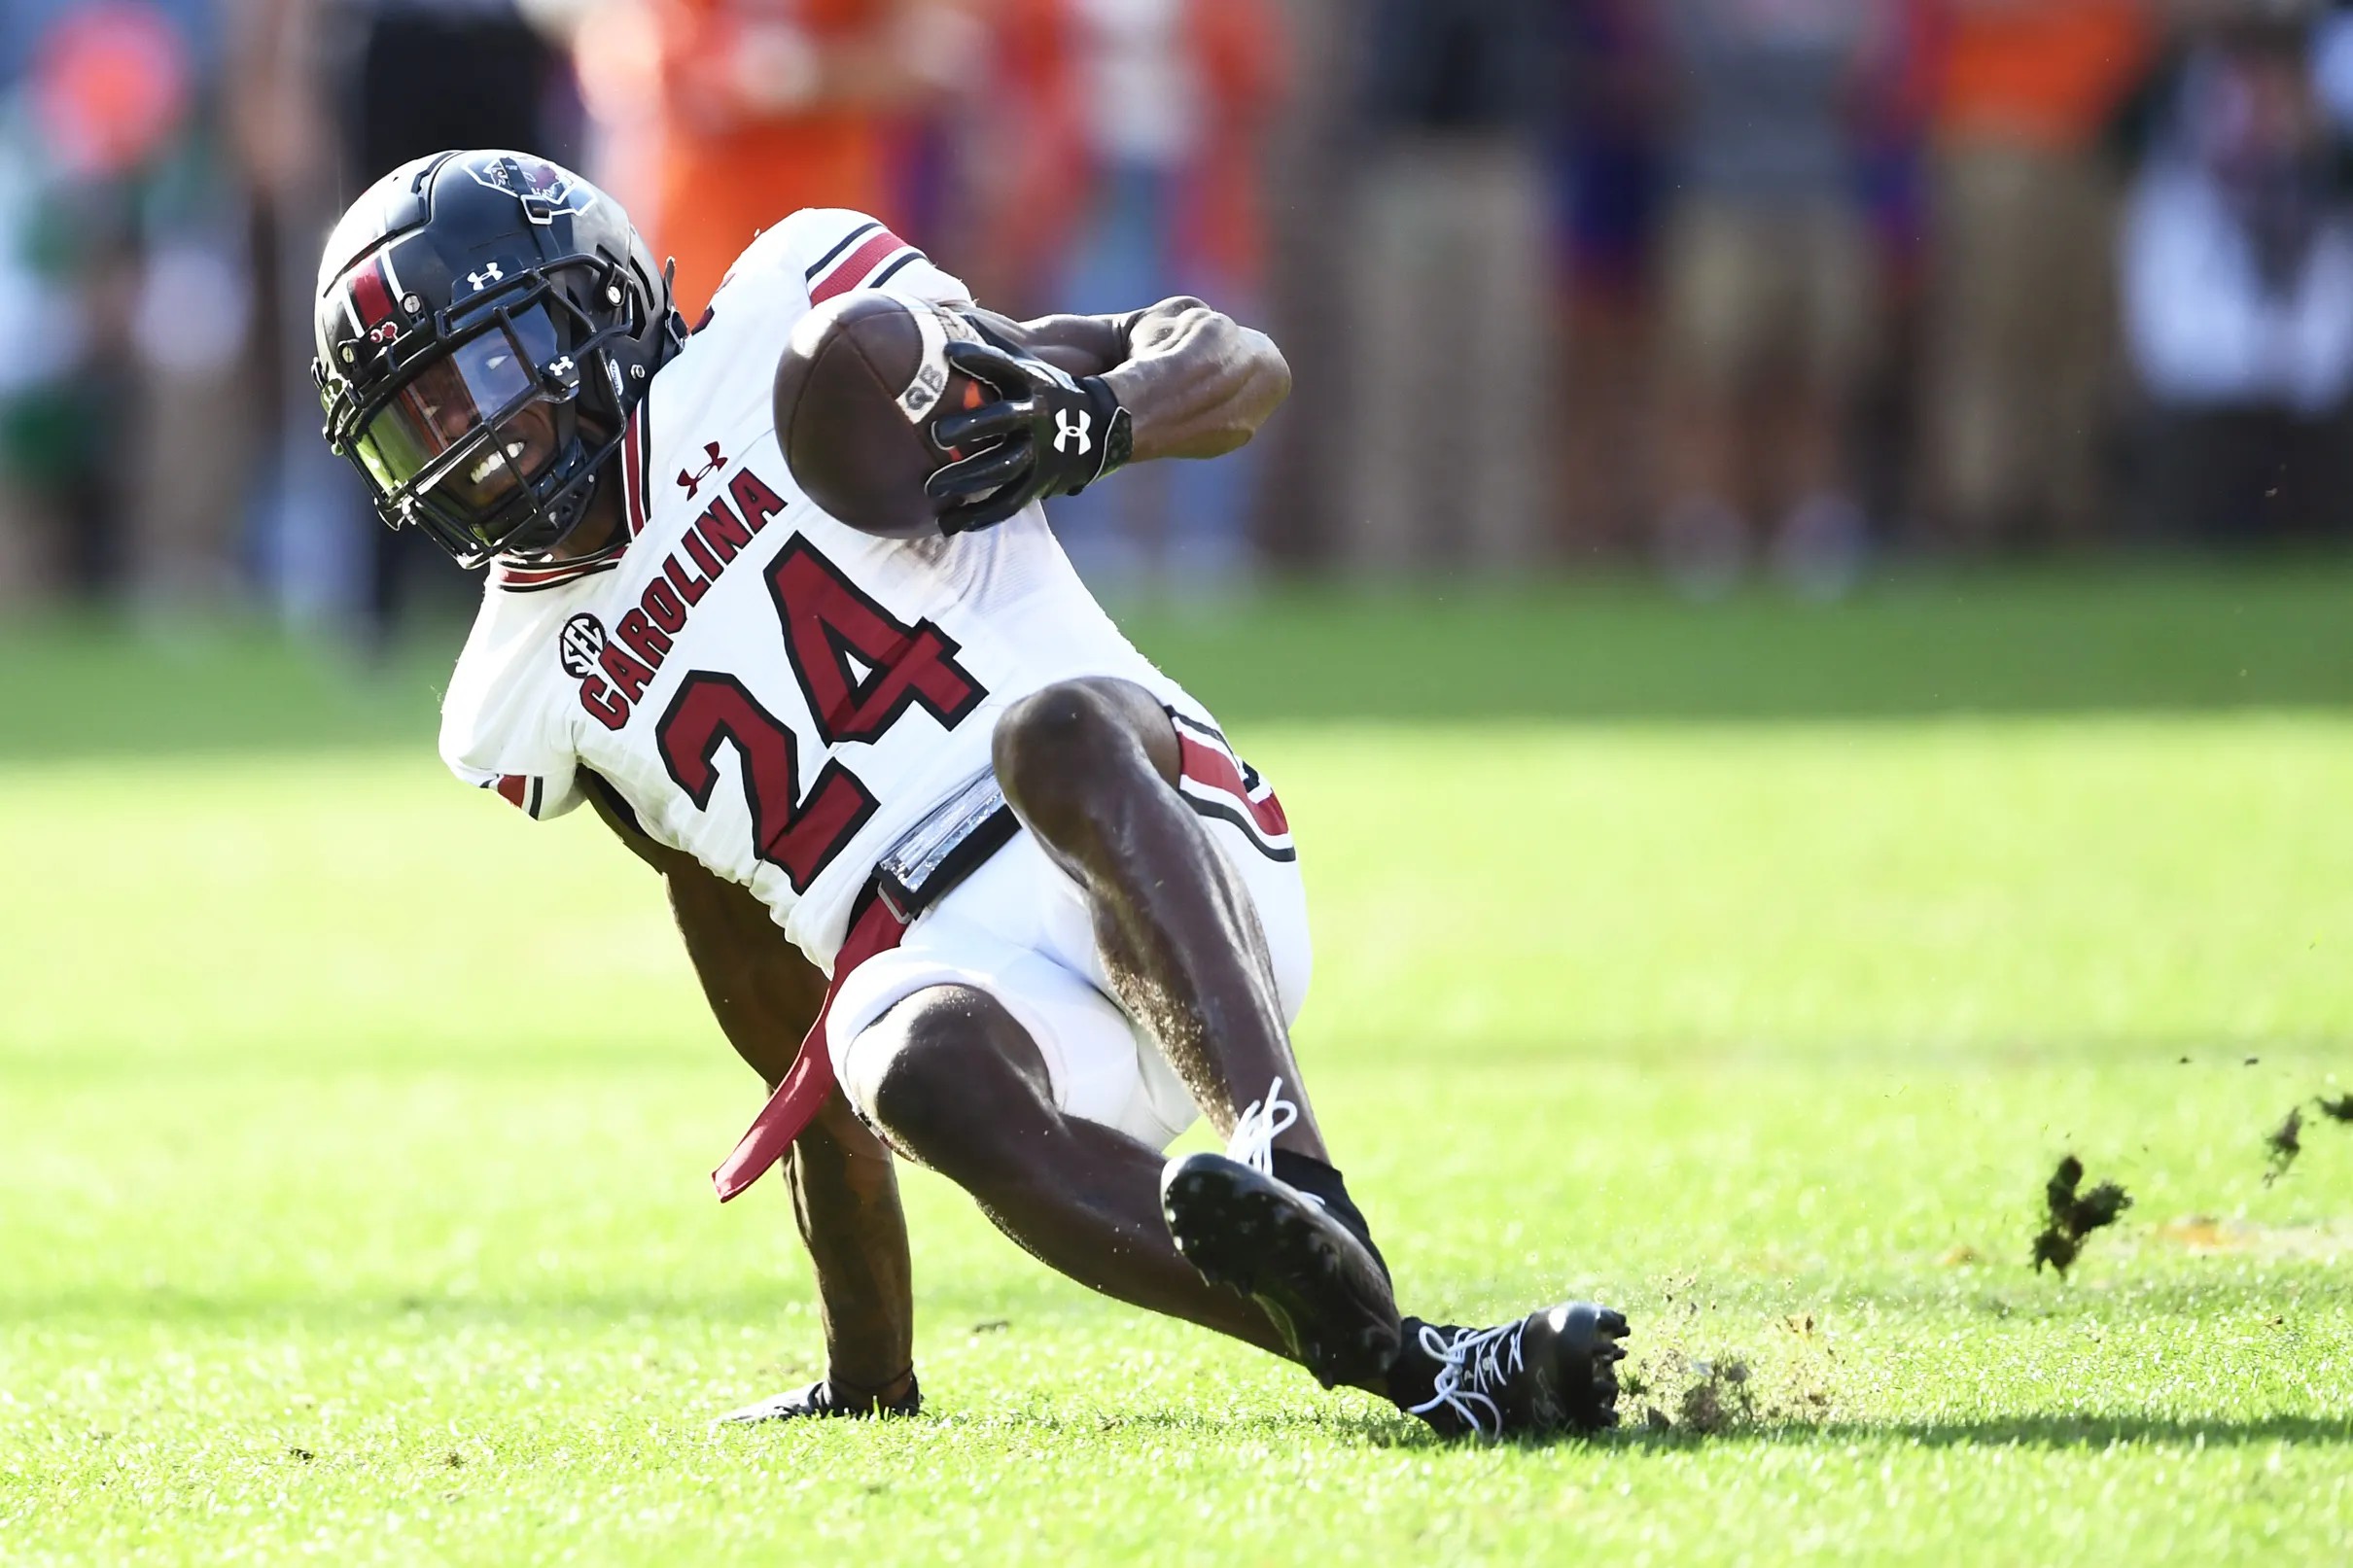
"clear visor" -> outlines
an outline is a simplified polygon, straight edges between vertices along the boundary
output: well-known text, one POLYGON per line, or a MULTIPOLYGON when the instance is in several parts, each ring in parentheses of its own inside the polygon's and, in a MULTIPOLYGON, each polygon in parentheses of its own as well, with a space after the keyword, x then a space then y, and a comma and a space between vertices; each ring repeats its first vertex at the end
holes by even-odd
POLYGON ((541 386, 541 371, 558 359, 555 331, 544 308, 535 308, 462 343, 419 371, 369 422, 353 443, 360 460, 385 493, 433 491, 445 504, 470 514, 487 514, 514 498, 555 461, 559 453, 552 403, 541 386))

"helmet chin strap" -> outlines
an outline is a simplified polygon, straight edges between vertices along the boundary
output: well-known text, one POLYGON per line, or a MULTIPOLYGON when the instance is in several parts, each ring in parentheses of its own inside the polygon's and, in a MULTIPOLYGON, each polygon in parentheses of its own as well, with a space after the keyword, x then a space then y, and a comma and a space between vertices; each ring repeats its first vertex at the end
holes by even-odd
POLYGON ((582 366, 574 397, 556 405, 553 411, 560 450, 610 448, 600 467, 565 488, 560 505, 543 514, 553 524, 551 540, 513 553, 535 562, 575 561, 598 555, 623 541, 623 514, 617 471, 624 438, 605 434, 610 430, 626 432, 628 421, 618 394, 624 376, 612 345, 572 344, 570 352, 594 358, 612 383, 610 406, 596 407, 608 388, 588 366, 582 366))
POLYGON ((580 520, 562 537, 547 558, 553 561, 573 561, 597 554, 621 540, 624 530, 624 511, 618 484, 609 483, 610 471, 599 473, 591 483, 580 520))

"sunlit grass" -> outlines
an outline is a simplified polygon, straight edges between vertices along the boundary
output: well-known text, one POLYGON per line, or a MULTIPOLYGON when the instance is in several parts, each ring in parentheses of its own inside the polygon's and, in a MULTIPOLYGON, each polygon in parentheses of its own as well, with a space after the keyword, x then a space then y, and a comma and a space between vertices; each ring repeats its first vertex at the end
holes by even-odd
POLYGON ((780 1191, 719 1209, 704 1181, 757 1095, 706 1018, 652 882, 583 815, 542 828, 440 775, 424 742, 305 750, 100 757, 60 746, 0 769, 0 1559, 836 1561, 2341 1563, 2353 1505, 2353 1130, 2315 1120, 2287 1177, 2265 1187, 2264 1135, 2292 1105, 2353 1075, 2353 720, 2321 710, 2184 716, 2133 702, 2140 716, 1295 722, 1247 711, 1230 725, 1296 820, 1317 922, 1318 972, 1300 1041, 1319 1108, 1414 1309, 1465 1321, 1590 1292, 1630 1309, 1646 1384, 1621 1436, 1541 1448, 1443 1447, 1375 1402, 1070 1287, 1001 1240, 942 1182, 911 1176, 925 1418, 713 1435, 711 1412, 814 1375, 819 1330, 780 1191), (2067 1150, 2137 1199, 2065 1281, 2025 1267, 2043 1178, 2067 1150), (1711 1436, 1681 1423, 1694 1363, 1740 1361, 1753 1408, 1711 1436))
POLYGON ((1244 736, 1298 817, 1321 921, 1322 965, 1303 1040, 1315 1085, 1413 1304, 1452 1315, 1497 1313, 1571 1289, 1633 1309, 1669 1413, 1678 1377, 1663 1351, 1750 1363, 1760 1420, 1708 1441, 1672 1434, 1500 1453, 1430 1448, 1395 1416, 1183 1329, 1141 1319, 1044 1275, 929 1177, 913 1180, 929 1418, 906 1426, 708 1436, 712 1410, 810 1373, 817 1328, 776 1195, 721 1212, 701 1182, 753 1096, 703 1018, 650 881, 582 820, 535 829, 405 752, 307 760, 21 768, 0 784, 12 978, 0 999, 0 1535, 13 1552, 278 1557, 308 1547, 393 1557, 804 1555, 1008 1561, 1040 1555, 1463 1560, 1643 1547, 1695 1562, 1806 1555, 2107 1561, 2330 1554, 2348 1505, 2353 1133, 2320 1126, 2286 1182, 2263 1188, 2261 1133, 2343 1063, 2352 1000, 2335 964, 2353 920, 2353 724, 2225 718, 2061 729, 2029 721, 1846 731, 1266 730, 1244 736), (2023 1268, 2040 1177, 2068 1147, 2141 1199, 2066 1284, 2023 1268), (2185 1245, 2168 1220, 2236 1216, 2185 1245))

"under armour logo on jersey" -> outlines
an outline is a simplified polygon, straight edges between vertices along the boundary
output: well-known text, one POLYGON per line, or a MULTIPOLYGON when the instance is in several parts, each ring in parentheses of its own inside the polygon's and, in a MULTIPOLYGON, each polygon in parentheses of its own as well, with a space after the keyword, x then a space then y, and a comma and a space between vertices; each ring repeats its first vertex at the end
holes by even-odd
POLYGON ((576 678, 584 678, 596 669, 607 641, 606 631, 596 616, 586 612, 575 613, 565 624, 559 638, 559 661, 566 673, 576 678))
POLYGON ((708 460, 703 468, 692 472, 682 468, 677 476, 677 482, 685 492, 689 501, 695 497, 701 480, 724 468, 727 464, 720 443, 715 441, 704 444, 708 460))
POLYGON ((492 261, 480 272, 469 272, 467 276, 470 284, 474 292, 480 292, 490 285, 504 280, 505 275, 498 262, 492 261))
POLYGON ((1074 441, 1076 454, 1085 455, 1091 450, 1090 433, 1092 420, 1089 412, 1064 409, 1055 413, 1056 434, 1053 443, 1055 451, 1060 452, 1072 449, 1066 446, 1066 441, 1074 441))

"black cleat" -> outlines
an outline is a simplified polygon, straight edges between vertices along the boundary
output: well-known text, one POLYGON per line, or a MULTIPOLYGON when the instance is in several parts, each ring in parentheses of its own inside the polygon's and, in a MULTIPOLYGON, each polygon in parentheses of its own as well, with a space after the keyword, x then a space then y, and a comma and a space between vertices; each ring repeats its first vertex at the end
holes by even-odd
POLYGON ((1495 1438, 1594 1432, 1616 1425, 1619 1388, 1615 1367, 1626 1353, 1619 1342, 1629 1334, 1628 1320, 1616 1310, 1586 1303, 1572 1303, 1537 1311, 1516 1322, 1479 1330, 1419 1323, 1397 1366, 1400 1376, 1416 1361, 1432 1393, 1426 1400, 1404 1406, 1445 1435, 1495 1438))
POLYGON ((906 1392, 899 1401, 887 1403, 873 1398, 840 1394, 825 1378, 714 1418, 713 1426, 817 1418, 860 1418, 909 1416, 919 1413, 923 1403, 920 1388, 911 1377, 906 1392))
POLYGON ((1362 1242, 1315 1200, 1240 1159, 1204 1151, 1170 1161, 1163 1171, 1162 1209, 1176 1247, 1206 1279, 1247 1295, 1267 1313, 1292 1353, 1327 1388, 1344 1384, 1380 1387, 1400 1346, 1400 1320, 1386 1274, 1362 1242))

